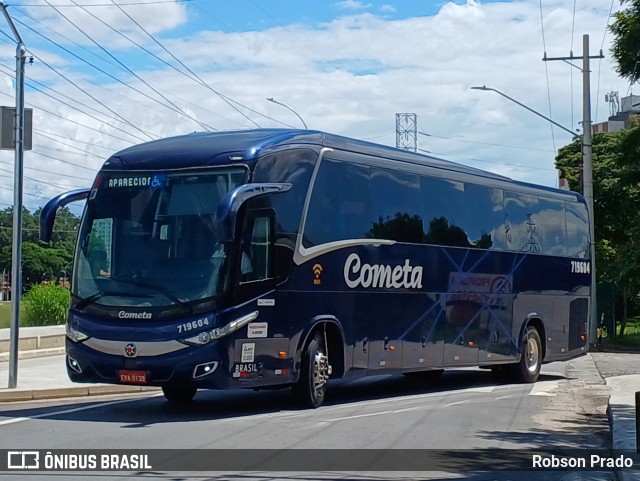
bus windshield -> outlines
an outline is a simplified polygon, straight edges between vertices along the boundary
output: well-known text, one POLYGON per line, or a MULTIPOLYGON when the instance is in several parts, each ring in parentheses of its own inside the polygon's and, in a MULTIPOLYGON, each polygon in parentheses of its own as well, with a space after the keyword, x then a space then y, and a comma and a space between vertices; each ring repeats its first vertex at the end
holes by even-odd
POLYGON ((182 307, 187 304, 219 296, 225 288, 227 267, 228 247, 218 242, 216 211, 219 203, 225 194, 245 181, 246 170, 239 167, 184 172, 102 172, 96 181, 88 200, 79 238, 76 256, 72 292, 77 299, 77 309, 93 303, 109 306, 154 307, 182 307))

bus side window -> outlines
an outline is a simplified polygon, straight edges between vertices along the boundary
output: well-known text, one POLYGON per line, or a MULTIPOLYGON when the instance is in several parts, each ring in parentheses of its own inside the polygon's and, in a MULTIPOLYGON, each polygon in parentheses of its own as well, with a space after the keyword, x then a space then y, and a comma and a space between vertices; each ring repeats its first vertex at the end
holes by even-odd
POLYGON ((274 219, 272 214, 261 214, 250 219, 245 229, 245 234, 243 237, 240 268, 242 282, 258 281, 273 278, 274 244, 274 219))

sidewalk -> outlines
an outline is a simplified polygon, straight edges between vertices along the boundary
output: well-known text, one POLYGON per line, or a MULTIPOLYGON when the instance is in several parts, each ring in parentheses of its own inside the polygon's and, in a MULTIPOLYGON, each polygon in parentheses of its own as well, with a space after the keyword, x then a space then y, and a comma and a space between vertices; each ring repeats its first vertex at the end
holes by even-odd
POLYGON ((132 393, 147 390, 157 390, 158 388, 128 385, 92 384, 84 384, 72 383, 68 378, 66 371, 64 354, 51 355, 47 352, 45 357, 37 357, 19 360, 18 365, 17 388, 13 389, 8 389, 9 362, 0 362, 0 407, 2 402, 37 400, 123 393, 132 393))
POLYGON ((31 327, 20 327, 19 333, 17 389, 8 389, 10 349, 9 341, 10 329, 0 329, 0 402, 20 401, 124 393, 137 392, 158 388, 122 385, 94 384, 80 384, 72 383, 68 378, 66 372, 64 351, 65 333, 65 325, 57 326, 31 327))

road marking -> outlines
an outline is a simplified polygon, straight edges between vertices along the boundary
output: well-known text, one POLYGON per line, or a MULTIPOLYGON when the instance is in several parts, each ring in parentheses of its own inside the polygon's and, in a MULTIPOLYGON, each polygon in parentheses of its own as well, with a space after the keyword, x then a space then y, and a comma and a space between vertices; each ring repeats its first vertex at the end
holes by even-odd
POLYGON ((121 403, 130 402, 139 399, 127 399, 125 400, 121 400, 105 402, 96 404, 58 411, 39 414, 28 417, 19 417, 0 421, 0 426, 7 425, 30 420, 44 418, 88 410, 121 403))
POLYGON ((500 397, 495 398, 495 402, 496 401, 504 399, 512 398, 515 395, 509 394, 511 395, 498 396, 500 397))
POLYGON ((324 422, 335 422, 339 421, 355 419, 359 418, 375 416, 387 414, 392 413, 392 411, 382 411, 380 412, 376 412, 372 413, 355 415, 351 416, 347 416, 339 418, 324 420, 324 422))
POLYGON ((457 405, 463 404, 468 402, 468 400, 461 400, 463 401, 459 401, 450 403, 443 405, 446 407, 457 405))
POLYGON ((529 395, 534 396, 539 396, 556 397, 558 388, 559 381, 541 381, 543 382, 538 382, 533 385, 529 395))

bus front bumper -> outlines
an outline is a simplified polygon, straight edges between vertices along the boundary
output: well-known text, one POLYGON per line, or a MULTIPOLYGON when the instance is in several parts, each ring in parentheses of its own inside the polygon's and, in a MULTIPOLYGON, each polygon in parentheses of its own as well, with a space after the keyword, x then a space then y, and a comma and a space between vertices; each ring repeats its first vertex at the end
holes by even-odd
POLYGON ((223 362, 224 356, 218 354, 223 347, 216 344, 198 347, 186 347, 178 351, 159 355, 147 356, 135 356, 135 343, 130 343, 123 347, 122 355, 108 354, 79 343, 66 339, 66 365, 68 376, 73 382, 86 383, 127 384, 158 386, 174 385, 178 384, 210 389, 222 389, 230 387, 229 366, 223 362))

